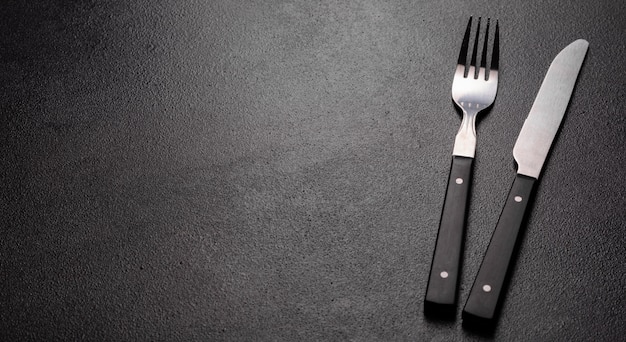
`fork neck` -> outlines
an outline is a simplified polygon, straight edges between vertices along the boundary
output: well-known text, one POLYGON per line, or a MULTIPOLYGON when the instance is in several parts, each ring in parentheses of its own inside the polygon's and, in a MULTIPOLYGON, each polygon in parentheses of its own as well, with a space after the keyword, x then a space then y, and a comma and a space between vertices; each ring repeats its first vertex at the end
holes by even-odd
POLYGON ((475 127, 477 115, 479 111, 478 109, 470 108, 463 108, 463 117, 462 122, 456 137, 453 152, 453 156, 460 156, 474 158, 476 145, 476 132, 475 127))

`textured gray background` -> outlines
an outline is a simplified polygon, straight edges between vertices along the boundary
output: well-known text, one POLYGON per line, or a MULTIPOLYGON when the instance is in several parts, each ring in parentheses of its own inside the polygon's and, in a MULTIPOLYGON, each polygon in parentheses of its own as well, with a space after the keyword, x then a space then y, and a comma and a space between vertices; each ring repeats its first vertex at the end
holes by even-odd
POLYGON ((0 340, 64 340, 297 341, 301 340, 408 341, 509 340, 542 341, 625 340, 626 186, 624 180, 626 132, 625 77, 625 6, 623 1, 390 1, 3 1, 0 5, 0 218, 0 340), (543 173, 499 324, 491 337, 472 334, 461 328, 460 311, 454 323, 425 319, 422 305, 455 135, 460 119, 449 96, 454 66, 467 19, 471 13, 500 19, 502 50, 499 94, 492 111, 480 121, 460 297, 463 304, 514 176, 512 147, 552 58, 577 37, 589 40, 590 49, 561 131, 543 173))

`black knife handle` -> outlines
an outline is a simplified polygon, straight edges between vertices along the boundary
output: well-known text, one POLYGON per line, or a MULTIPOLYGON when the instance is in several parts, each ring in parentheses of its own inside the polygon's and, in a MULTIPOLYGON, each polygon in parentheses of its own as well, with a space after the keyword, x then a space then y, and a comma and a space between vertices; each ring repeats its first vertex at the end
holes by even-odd
POLYGON ((521 230, 524 218, 536 179, 531 177, 517 174, 514 181, 482 262, 463 310, 462 317, 467 327, 493 326, 497 318, 496 313, 504 294, 502 290, 506 279, 510 272, 511 263, 521 230))
POLYGON ((427 314, 452 315, 456 311, 457 291, 461 263, 466 217, 466 212, 470 187, 473 158, 453 156, 437 238, 430 271, 424 305, 424 309, 427 314))

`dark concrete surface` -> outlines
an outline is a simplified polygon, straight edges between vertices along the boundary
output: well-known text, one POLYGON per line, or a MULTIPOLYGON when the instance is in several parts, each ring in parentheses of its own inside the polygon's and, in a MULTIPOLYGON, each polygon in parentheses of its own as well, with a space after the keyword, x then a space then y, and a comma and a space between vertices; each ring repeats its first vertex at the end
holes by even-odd
POLYGON ((0 275, 0 340, 7 341, 479 341, 625 341, 626 186, 624 177, 626 136, 625 7, 623 1, 373 1, 3 1, 0 5, 0 275), (453 322, 425 318, 422 306, 455 134, 461 119, 449 98, 454 66, 468 15, 498 17, 501 27, 500 87, 494 107, 480 121, 460 295, 463 304, 514 176, 512 147, 552 58, 566 45, 581 37, 591 45, 564 122, 540 181, 498 325, 491 335, 474 334, 462 328, 459 309, 453 322))

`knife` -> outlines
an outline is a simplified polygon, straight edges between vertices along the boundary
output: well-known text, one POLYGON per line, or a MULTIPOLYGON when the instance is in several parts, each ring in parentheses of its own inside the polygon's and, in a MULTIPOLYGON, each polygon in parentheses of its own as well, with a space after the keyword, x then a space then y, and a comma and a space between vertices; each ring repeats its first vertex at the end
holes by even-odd
POLYGON ((540 175, 541 170, 565 113, 588 48, 588 42, 580 38, 570 44, 557 55, 550 66, 528 116, 523 125, 514 147, 513 154, 518 166, 516 175, 495 229, 463 310, 462 316, 464 325, 492 326, 495 321, 503 293, 503 287, 509 272, 522 224, 534 186, 540 175))

